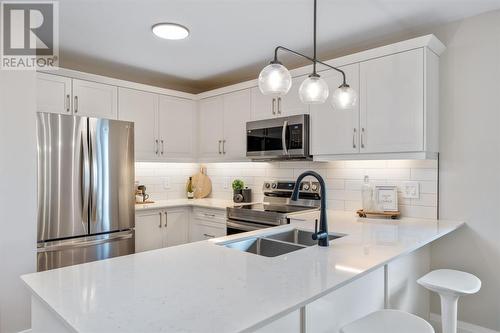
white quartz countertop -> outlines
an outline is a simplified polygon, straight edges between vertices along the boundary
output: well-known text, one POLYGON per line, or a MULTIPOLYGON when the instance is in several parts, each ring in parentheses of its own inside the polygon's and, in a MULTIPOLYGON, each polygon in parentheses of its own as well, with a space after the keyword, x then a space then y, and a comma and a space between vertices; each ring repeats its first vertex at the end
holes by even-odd
POLYGON ((330 247, 314 246, 273 258, 264 257, 216 245, 221 242, 253 235, 267 234, 296 227, 313 229, 313 221, 309 220, 289 225, 178 246, 22 276, 30 290, 62 318, 68 326, 79 332, 234 332, 250 331, 262 326, 306 304, 403 255, 411 252, 451 232, 461 226, 463 222, 410 219, 402 219, 397 221, 385 220, 359 219, 353 213, 329 212, 329 231, 348 235, 332 242, 330 247))
POLYGON ((228 207, 232 207, 236 205, 233 201, 227 200, 207 198, 202 199, 183 199, 161 200, 146 204, 135 204, 135 210, 138 211, 154 209, 170 208, 187 206, 190 207, 196 207, 218 209, 224 210, 228 207))

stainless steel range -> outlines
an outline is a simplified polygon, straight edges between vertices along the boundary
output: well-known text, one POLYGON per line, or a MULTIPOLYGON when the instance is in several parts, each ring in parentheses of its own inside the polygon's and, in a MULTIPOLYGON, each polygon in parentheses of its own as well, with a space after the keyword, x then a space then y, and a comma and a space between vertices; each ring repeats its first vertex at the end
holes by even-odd
POLYGON ((263 190, 264 196, 263 203, 257 203, 227 208, 227 233, 228 235, 272 227, 289 223, 291 217, 298 214, 315 211, 319 209, 320 205, 320 187, 318 182, 310 181, 305 181, 301 182, 299 192, 299 200, 291 202, 290 198, 295 185, 295 181, 266 181, 263 185, 263 190))

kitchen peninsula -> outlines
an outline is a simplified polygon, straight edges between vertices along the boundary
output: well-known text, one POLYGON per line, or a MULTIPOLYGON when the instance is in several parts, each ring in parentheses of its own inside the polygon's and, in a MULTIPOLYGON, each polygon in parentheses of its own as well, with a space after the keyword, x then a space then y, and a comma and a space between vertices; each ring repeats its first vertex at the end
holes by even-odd
MULTIPOLYGON (((32 332, 249 332, 256 331, 319 332, 315 326, 321 321, 321 328, 335 328, 356 317, 386 306, 397 293, 396 279, 405 279, 408 289, 416 288, 414 277, 417 271, 428 269, 429 265, 425 246, 459 228, 464 223, 450 221, 406 218, 396 221, 359 219, 351 212, 328 211, 330 233, 343 237, 332 240, 329 247, 311 246, 276 257, 266 257, 223 246, 238 239, 266 236, 294 228, 313 230, 314 222, 310 216, 297 217, 288 225, 146 252, 38 273, 24 275, 22 279, 32 292, 32 332), (391 275, 391 265, 422 251, 421 258, 414 258, 405 262, 404 274, 391 275), (356 308, 347 315, 337 305, 347 308, 356 308)), ((419 294, 429 295, 419 289, 419 294)))

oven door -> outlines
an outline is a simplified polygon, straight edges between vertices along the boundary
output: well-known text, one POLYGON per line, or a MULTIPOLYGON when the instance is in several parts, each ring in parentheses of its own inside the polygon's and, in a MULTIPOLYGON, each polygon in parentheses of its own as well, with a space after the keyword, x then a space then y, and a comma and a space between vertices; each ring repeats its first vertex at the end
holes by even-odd
POLYGON ((273 225, 267 225, 249 222, 245 222, 233 220, 227 220, 226 225, 227 230, 227 235, 232 235, 246 232, 258 230, 266 228, 273 227, 273 225))
POLYGON ((246 126, 247 132, 247 152, 246 156, 253 159, 300 158, 305 158, 309 157, 309 115, 300 115, 296 116, 278 118, 248 122, 246 126))

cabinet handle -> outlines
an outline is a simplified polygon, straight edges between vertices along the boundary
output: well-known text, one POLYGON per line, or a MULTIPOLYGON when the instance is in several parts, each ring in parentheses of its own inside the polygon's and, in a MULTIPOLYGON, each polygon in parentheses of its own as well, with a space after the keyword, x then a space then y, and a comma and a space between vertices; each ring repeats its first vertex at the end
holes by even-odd
POLYGON ((78 111, 78 96, 75 96, 74 99, 74 112, 77 113, 78 111))
POLYGON ((66 111, 69 112, 70 112, 70 96, 68 93, 66 96, 66 111))
POLYGON ((272 114, 275 115, 276 115, 276 100, 274 97, 272 100, 272 114))
POLYGON ((281 114, 281 97, 278 97, 277 102, 277 112, 280 116, 281 114))
POLYGON ((164 140, 161 140, 161 155, 165 154, 164 153, 164 140))
POLYGON ((364 140, 364 136, 365 130, 363 127, 361 130, 361 148, 365 148, 364 140))
POLYGON ((353 148, 356 148, 356 133, 357 131, 355 127, 353 130, 353 141, 352 139, 353 148))
POLYGON ((225 148, 225 144, 226 140, 222 140, 222 150, 223 154, 226 154, 225 148))
POLYGON ((208 234, 204 233, 203 236, 210 238, 215 238, 215 236, 213 235, 208 234))
POLYGON ((219 140, 218 143, 218 153, 221 154, 222 153, 221 150, 221 146, 222 140, 219 140))
POLYGON ((162 214, 163 213, 159 212, 160 218, 160 223, 158 227, 161 228, 162 226, 162 214))
POLYGON ((209 217, 215 217, 215 214, 204 213, 204 216, 209 217))
POLYGON ((164 227, 167 227, 168 223, 168 216, 166 211, 165 214, 165 222, 164 227))
POLYGON ((157 138, 155 141, 156 148, 155 149, 155 154, 158 155, 159 153, 159 141, 157 138))

